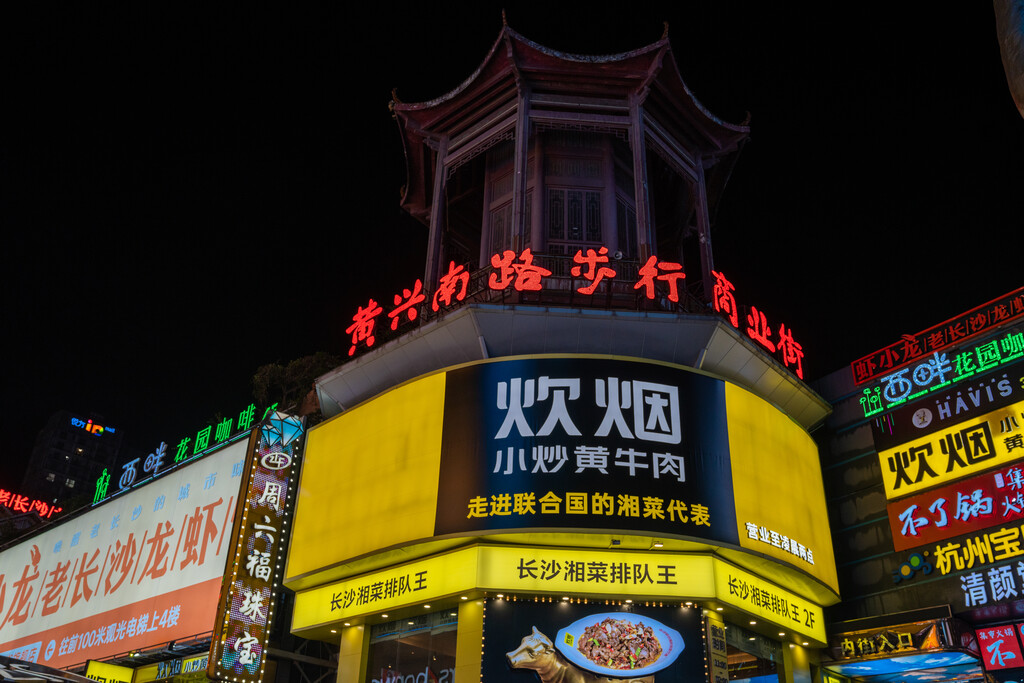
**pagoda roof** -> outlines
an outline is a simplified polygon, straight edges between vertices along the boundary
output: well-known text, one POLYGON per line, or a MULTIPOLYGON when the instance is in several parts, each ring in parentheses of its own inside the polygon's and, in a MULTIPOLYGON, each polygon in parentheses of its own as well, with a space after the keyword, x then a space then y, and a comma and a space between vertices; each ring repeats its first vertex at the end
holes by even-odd
POLYGON ((660 40, 632 51, 609 55, 579 55, 551 49, 529 40, 504 23, 497 38, 478 68, 456 88, 434 99, 413 103, 402 102, 393 91, 390 107, 400 127, 407 164, 408 177, 401 203, 412 214, 425 221, 429 199, 432 157, 427 149, 437 150, 442 139, 448 137, 448 154, 508 129, 515 117, 518 94, 528 90, 531 118, 536 122, 544 111, 560 111, 564 121, 567 112, 587 112, 589 120, 605 121, 605 130, 627 125, 630 102, 635 98, 645 109, 646 114, 668 129, 694 156, 734 157, 749 134, 749 118, 740 124, 726 123, 700 103, 683 80, 670 47, 667 24, 660 40))

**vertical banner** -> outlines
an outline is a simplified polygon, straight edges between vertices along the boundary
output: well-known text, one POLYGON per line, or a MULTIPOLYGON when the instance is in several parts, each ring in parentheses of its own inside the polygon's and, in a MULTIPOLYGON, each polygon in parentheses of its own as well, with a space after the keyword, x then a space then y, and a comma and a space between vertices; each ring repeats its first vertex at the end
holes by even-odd
POLYGON ((265 419, 250 439, 244 479, 246 484, 235 519, 233 534, 235 545, 224 579, 207 672, 209 678, 245 683, 261 683, 265 666, 265 657, 274 606, 281 579, 282 549, 290 515, 289 502, 293 495, 298 468, 299 446, 303 431, 303 419, 275 411, 265 419))
POLYGON ((716 612, 709 612, 705 619, 706 643, 706 648, 708 652, 708 677, 709 683, 729 683, 728 652, 725 630, 725 624, 716 612))

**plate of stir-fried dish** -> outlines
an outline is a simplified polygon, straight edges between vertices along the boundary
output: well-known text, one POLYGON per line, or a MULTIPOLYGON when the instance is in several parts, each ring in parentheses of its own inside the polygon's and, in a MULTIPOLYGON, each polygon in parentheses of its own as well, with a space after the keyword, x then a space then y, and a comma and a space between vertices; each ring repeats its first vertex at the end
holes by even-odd
POLYGON ((581 619, 558 632, 555 645, 564 657, 579 667, 595 673, 620 678, 645 676, 665 668, 675 661, 684 646, 681 634, 650 617, 626 612, 598 613, 581 619))

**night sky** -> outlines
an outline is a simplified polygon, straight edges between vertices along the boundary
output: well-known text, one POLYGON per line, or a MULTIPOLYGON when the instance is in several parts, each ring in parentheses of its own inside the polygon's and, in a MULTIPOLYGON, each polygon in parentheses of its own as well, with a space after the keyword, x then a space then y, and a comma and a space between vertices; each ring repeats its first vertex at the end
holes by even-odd
POLYGON ((982 0, 939 15, 923 3, 843 4, 824 13, 821 3, 679 2, 510 3, 419 3, 410 9, 383 2, 314 12, 285 5, 232 10, 179 3, 90 4, 3 11, 0 21, 4 122, 0 136, 0 213, 5 339, 2 381, 6 435, 0 487, 17 487, 37 432, 54 411, 96 412, 141 450, 191 434, 216 413, 235 414, 250 401, 250 378, 259 366, 324 350, 344 356, 351 316, 369 297, 384 300, 422 275, 427 231, 397 206, 406 171, 397 127, 387 108, 393 87, 405 103, 433 99, 456 87, 478 67, 500 32, 503 5, 511 28, 548 48, 580 54, 614 54, 655 42, 667 20, 675 59, 690 89, 705 107, 724 121, 741 123, 749 111, 752 130, 720 207, 713 233, 716 266, 734 282, 740 304, 753 304, 789 327, 805 348, 805 377, 818 378, 869 352, 1012 290, 1024 282, 1018 265, 1024 193, 1024 121, 1012 103, 999 55, 992 6, 982 0))

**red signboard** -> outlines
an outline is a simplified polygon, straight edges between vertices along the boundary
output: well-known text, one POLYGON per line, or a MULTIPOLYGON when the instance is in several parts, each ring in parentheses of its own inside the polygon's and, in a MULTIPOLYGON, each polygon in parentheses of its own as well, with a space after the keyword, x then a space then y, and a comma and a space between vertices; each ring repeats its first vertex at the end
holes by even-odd
POLYGON ((933 327, 913 335, 905 335, 898 341, 853 362, 851 368, 855 384, 859 385, 891 372, 918 359, 993 329, 1008 322, 1024 316, 1024 286, 1005 295, 933 327))
POLYGON ((987 671, 1020 667, 1024 664, 1024 657, 1016 634, 1021 624, 1015 625, 1005 625, 975 630, 983 659, 984 667, 987 671))
POLYGON ((42 518, 49 519, 53 515, 60 512, 63 508, 52 505, 42 500, 35 499, 28 496, 0 488, 0 506, 6 507, 16 512, 20 512, 24 513, 35 512, 42 518))
POLYGON ((894 548, 899 551, 937 542, 997 525, 1009 523, 1024 518, 1024 465, 1016 464, 1007 468, 993 471, 890 503, 887 507, 892 533, 894 548))

